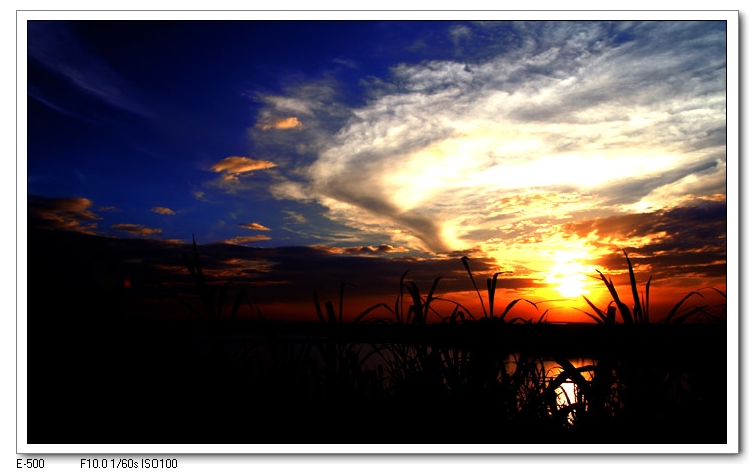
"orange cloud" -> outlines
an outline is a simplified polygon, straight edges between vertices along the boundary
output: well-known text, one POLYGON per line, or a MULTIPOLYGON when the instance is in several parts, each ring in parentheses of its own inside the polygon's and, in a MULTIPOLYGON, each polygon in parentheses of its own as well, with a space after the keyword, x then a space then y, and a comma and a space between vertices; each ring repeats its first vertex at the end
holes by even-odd
POLYGON ((279 130, 294 129, 299 129, 303 128, 303 124, 299 121, 297 117, 287 117, 285 118, 278 118, 269 120, 263 123, 257 125, 257 127, 265 131, 273 129, 279 130))
POLYGON ((41 228, 70 230, 89 233, 97 227, 97 223, 89 223, 85 222, 103 219, 89 210, 93 203, 87 198, 52 198, 30 197, 28 210, 30 219, 30 225, 35 225, 41 228))
POLYGON ((715 194, 711 196, 698 196, 697 198, 704 201, 722 202, 726 202, 727 199, 725 194, 715 194))
POLYGON ((236 244, 236 245, 248 243, 271 240, 270 236, 262 235, 258 235, 254 236, 241 236, 232 238, 225 241, 225 243, 232 244, 236 244))
POLYGON ((249 175, 256 171, 272 168, 277 166, 275 163, 264 160, 257 160, 245 157, 237 156, 231 156, 225 158, 211 167, 213 171, 223 174, 223 179, 227 181, 234 181, 238 180, 239 176, 249 175))
POLYGON ((255 222, 254 223, 244 224, 239 224, 240 227, 245 228, 250 230, 265 231, 270 231, 271 229, 265 226, 255 222))
POLYGON ((112 229, 119 231, 136 235, 145 236, 160 233, 162 232, 162 229, 154 228, 149 228, 141 225, 135 224, 127 224, 116 224, 111 226, 112 229))
POLYGON ((151 211, 159 214, 168 215, 175 215, 175 211, 169 208, 165 207, 152 207, 151 211))

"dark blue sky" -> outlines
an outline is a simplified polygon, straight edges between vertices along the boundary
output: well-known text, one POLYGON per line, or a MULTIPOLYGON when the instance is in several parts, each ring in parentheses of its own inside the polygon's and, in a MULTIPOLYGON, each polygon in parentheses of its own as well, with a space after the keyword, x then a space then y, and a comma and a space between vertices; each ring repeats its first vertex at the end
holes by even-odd
MULTIPOLYGON (((454 24, 446 22, 387 23, 365 22, 130 21, 72 22, 29 22, 28 100, 28 169, 30 194, 48 197, 87 197, 95 207, 115 208, 119 216, 102 215, 106 221, 124 220, 163 230, 162 237, 186 239, 193 233, 217 239, 231 236, 235 230, 210 234, 214 218, 222 218, 225 208, 197 201, 192 197, 211 176, 209 166, 227 156, 246 156, 258 148, 247 131, 255 122, 261 105, 255 96, 274 93, 301 82, 322 80, 323 75, 339 83, 336 100, 348 107, 364 106, 365 80, 386 75, 390 66, 409 60, 425 57, 405 47, 434 37, 454 24), (180 225, 146 212, 156 206, 183 211, 180 225)), ((243 213, 251 220, 277 219, 268 208, 231 199, 226 204, 254 208, 243 213)), ((449 56, 449 40, 442 38, 427 48, 429 58, 449 56)))

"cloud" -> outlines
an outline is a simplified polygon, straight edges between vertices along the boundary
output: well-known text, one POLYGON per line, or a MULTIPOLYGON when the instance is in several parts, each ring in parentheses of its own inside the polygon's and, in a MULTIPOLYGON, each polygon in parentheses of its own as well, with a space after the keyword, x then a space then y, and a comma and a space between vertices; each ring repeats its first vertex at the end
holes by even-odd
POLYGON ((253 100, 258 111, 256 122, 257 126, 250 127, 248 131, 254 152, 258 155, 276 157, 276 162, 282 167, 293 167, 294 176, 298 174, 302 167, 316 160, 318 153, 351 116, 352 112, 345 102, 347 98, 342 85, 327 74, 323 78, 307 80, 298 77, 283 79, 284 85, 280 93, 267 93, 249 92, 248 97, 253 100), (278 123, 282 125, 301 125, 286 129, 287 133, 269 133, 273 128, 265 129, 261 126, 272 126, 278 123))
POLYGON ((252 175, 254 171, 269 169, 277 166, 275 163, 264 160, 259 160, 238 156, 229 156, 211 166, 211 170, 222 174, 223 180, 228 181, 238 181, 239 177, 246 177, 252 175))
POLYGON ((723 158, 719 158, 708 167, 698 172, 691 172, 672 182, 657 187, 647 194, 640 200, 627 207, 634 211, 648 211, 679 206, 685 202, 696 199, 719 200, 718 196, 725 196, 726 190, 726 163, 723 158))
POLYGON ((725 280, 727 251, 726 202, 717 197, 706 199, 692 199, 680 207, 643 213, 614 215, 603 218, 585 220, 562 225, 561 229, 566 236, 573 235, 579 237, 584 243, 598 250, 601 256, 598 262, 607 268, 615 270, 624 270, 627 266, 619 249, 627 250, 631 255, 633 262, 660 276, 701 275, 725 280))
POLYGON ((271 229, 261 224, 255 222, 253 223, 243 224, 239 224, 239 226, 250 230, 265 231, 270 231, 271 229))
POLYGON ((206 191, 202 190, 196 190, 192 191, 192 194, 197 200, 205 202, 209 202, 208 198, 206 196, 206 191))
POLYGON ((260 114, 280 114, 282 110, 313 116, 312 131, 316 153, 310 166, 308 149, 296 174, 283 177, 271 188, 276 199, 313 200, 326 208, 325 217, 353 228, 355 235, 391 235, 393 244, 441 253, 482 244, 469 236, 492 238, 498 228, 526 218, 542 226, 547 215, 561 220, 591 212, 604 215, 639 208, 674 207, 685 194, 721 193, 725 185, 726 61, 723 23, 668 22, 630 23, 598 22, 529 22, 486 25, 468 24, 448 32, 455 48, 468 52, 464 60, 447 59, 395 65, 390 79, 373 85, 367 101, 351 109, 335 132, 318 123, 312 111, 319 103, 302 96, 268 98, 260 114), (507 196, 518 196, 520 215, 500 199, 507 196), (548 198, 553 198, 563 215, 548 208, 548 198))
MULTIPOLYGON (((198 244, 203 272, 209 284, 232 282, 225 304, 232 305, 239 293, 244 291, 254 306, 258 306, 265 318, 283 320, 288 318, 316 321, 317 317, 312 301, 313 292, 317 292, 321 302, 338 301, 339 291, 345 281, 344 310, 345 318, 352 318, 373 305, 383 302, 393 308, 398 294, 400 277, 406 273, 404 282, 413 281, 425 296, 436 278, 441 277, 434 296, 458 300, 479 317, 482 312, 468 276, 458 257, 448 258, 416 258, 388 252, 378 259, 371 253, 359 254, 334 253, 326 247, 265 247, 230 243, 198 244), (472 295, 471 304, 461 298, 472 295)), ((193 304, 194 284, 180 256, 179 249, 192 253, 191 243, 176 243, 158 239, 126 239, 73 232, 56 232, 38 235, 29 241, 29 288, 49 287, 50 268, 77 278, 63 278, 51 288, 57 295, 76 294, 83 281, 99 285, 113 281, 120 295, 123 279, 128 278, 132 284, 127 307, 141 314, 185 318, 188 313, 187 308, 156 288, 155 281, 185 296, 193 304), (87 255, 90 265, 81 265, 81 255, 87 255)), ((489 258, 471 259, 470 264, 479 284, 484 287, 484 278, 498 270, 497 262, 489 258)), ((533 288, 541 284, 529 278, 515 276, 511 278, 499 278, 499 288, 533 288)), ((436 300, 432 306, 443 313, 444 303, 436 300)), ((80 305, 81 301, 66 297, 58 300, 80 305)), ((405 312, 412 303, 405 291, 405 312)), ((388 249, 383 246, 375 246, 373 250, 388 249)), ((380 312, 369 315, 379 317, 380 312)))
POLYGON ((120 232, 124 232, 129 234, 141 236, 147 236, 161 233, 163 229, 155 228, 148 228, 148 227, 136 224, 120 223, 122 224, 115 224, 111 226, 112 229, 120 232))
POLYGON ((308 220, 305 216, 300 213, 288 210, 286 210, 282 211, 286 214, 286 218, 287 220, 291 220, 299 224, 303 224, 308 222, 308 220))
POLYGON ((377 246, 367 246, 345 247, 312 246, 314 248, 325 251, 330 254, 345 255, 377 255, 395 253, 406 253, 408 250, 402 247, 397 248, 387 244, 382 244, 377 246))
POLYGON ((158 214, 167 215, 175 215, 176 213, 172 209, 165 207, 152 207, 151 211, 158 214))
POLYGON ((278 130, 299 129, 303 128, 303 124, 299 120, 297 117, 287 117, 283 118, 278 118, 270 119, 263 123, 259 123, 255 126, 265 131, 273 129, 278 130))
POLYGON ((592 234, 606 238, 629 238, 637 236, 651 235, 663 232, 672 235, 682 235, 717 238, 725 235, 727 226, 723 225, 726 221, 726 202, 706 199, 693 202, 687 206, 664 210, 658 210, 646 213, 615 215, 602 218, 567 224, 561 227, 582 237, 586 237, 592 234))
POLYGON ((94 221, 103 219, 90 210, 93 205, 91 200, 79 197, 71 198, 49 198, 38 196, 28 196, 28 210, 29 226, 39 228, 74 231, 86 233, 93 233, 98 226, 94 221))
POLYGON ((281 176, 282 177, 277 177, 276 181, 270 186, 269 190, 272 196, 280 200, 292 200, 302 202, 308 202, 314 199, 313 193, 307 184, 305 183, 294 181, 281 176))
POLYGON ((244 244, 271 240, 271 237, 264 235, 258 235, 254 236, 240 236, 229 239, 224 242, 226 243, 239 245, 244 244))

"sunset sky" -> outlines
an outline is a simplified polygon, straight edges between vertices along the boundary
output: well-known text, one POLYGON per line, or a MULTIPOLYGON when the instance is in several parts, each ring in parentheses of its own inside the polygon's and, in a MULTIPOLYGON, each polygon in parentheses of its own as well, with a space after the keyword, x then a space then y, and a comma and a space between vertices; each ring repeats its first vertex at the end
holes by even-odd
MULTIPOLYGON (((376 303, 392 304, 403 272, 425 292, 439 276, 438 295, 461 301, 481 317, 482 309, 460 258, 466 255, 484 297, 485 279, 500 271, 498 314, 513 298, 560 301, 539 304, 536 315, 551 307, 553 320, 590 321, 572 307, 584 308, 582 294, 606 307, 606 291, 593 276, 605 271, 619 286, 629 283, 622 249, 629 253, 642 286, 652 274, 651 302, 669 304, 695 289, 713 287, 726 292, 727 233, 726 22, 290 21, 28 21, 26 166, 28 229, 54 232, 66 246, 43 249, 46 259, 90 258, 100 265, 82 277, 135 292, 151 302, 154 281, 181 283, 188 278, 178 249, 189 250, 193 236, 200 245, 208 274, 247 292, 267 316, 312 310, 313 290, 324 300, 336 299, 342 282, 354 313, 376 303)), ((705 291, 699 304, 721 304, 719 294, 705 291)))

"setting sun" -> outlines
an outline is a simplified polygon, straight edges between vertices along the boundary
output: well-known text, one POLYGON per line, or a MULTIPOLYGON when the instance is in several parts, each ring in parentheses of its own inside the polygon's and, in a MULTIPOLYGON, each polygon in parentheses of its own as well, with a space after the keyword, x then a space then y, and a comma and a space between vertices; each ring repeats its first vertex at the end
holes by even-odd
POLYGON ((577 297, 589 293, 585 287, 587 283, 586 268, 581 262, 588 255, 583 251, 557 251, 553 254, 555 263, 546 277, 545 281, 550 284, 563 296, 569 298, 577 297))

